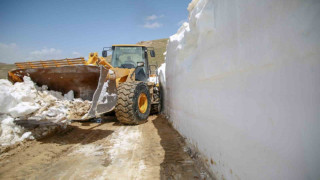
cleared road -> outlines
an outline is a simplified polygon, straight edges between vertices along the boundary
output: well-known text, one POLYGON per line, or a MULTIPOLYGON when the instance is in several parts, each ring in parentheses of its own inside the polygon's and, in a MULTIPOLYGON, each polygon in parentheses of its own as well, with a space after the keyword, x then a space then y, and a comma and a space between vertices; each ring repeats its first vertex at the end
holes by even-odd
POLYGON ((113 118, 108 117, 103 123, 77 122, 72 123, 67 129, 52 136, 38 141, 29 141, 0 155, 0 178, 3 179, 202 179, 206 177, 204 169, 196 165, 195 161, 184 151, 188 150, 185 146, 183 138, 171 127, 167 120, 157 116, 150 116, 147 123, 136 126, 124 126, 120 124, 113 118))

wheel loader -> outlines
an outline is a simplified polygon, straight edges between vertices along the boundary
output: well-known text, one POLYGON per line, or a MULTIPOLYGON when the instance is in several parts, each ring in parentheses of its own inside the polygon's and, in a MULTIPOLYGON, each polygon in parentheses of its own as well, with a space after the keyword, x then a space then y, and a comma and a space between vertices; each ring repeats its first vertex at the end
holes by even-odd
POLYGON ((121 44, 107 48, 103 48, 102 57, 99 57, 97 52, 90 53, 87 61, 83 58, 66 59, 58 60, 34 61, 28 62, 16 63, 17 69, 8 72, 8 79, 13 83, 23 81, 23 76, 28 76, 39 86, 46 85, 51 90, 59 91, 65 94, 72 90, 74 93, 75 98, 80 98, 92 101, 90 109, 82 119, 85 120, 98 117, 109 112, 114 111, 117 118, 122 124, 140 124, 146 121, 151 111, 155 112, 159 112, 161 107, 160 101, 161 95, 159 84, 155 82, 148 81, 149 78, 157 78, 157 73, 151 75, 151 69, 153 65, 149 65, 148 52, 151 57, 155 57, 154 49, 143 45, 121 44), (112 58, 110 64, 106 59, 109 51, 112 51, 112 58))

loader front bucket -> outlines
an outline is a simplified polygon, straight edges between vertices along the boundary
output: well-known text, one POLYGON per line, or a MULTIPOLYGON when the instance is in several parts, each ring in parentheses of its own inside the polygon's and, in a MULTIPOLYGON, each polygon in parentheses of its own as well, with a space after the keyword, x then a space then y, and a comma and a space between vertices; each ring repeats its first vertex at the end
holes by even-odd
POLYGON ((99 67, 95 66, 77 65, 79 66, 72 66, 52 67, 46 68, 24 69, 19 69, 11 71, 9 73, 8 79, 13 82, 16 82, 15 77, 19 77, 22 81, 24 76, 29 76, 32 80, 34 82, 39 86, 46 85, 51 90, 62 92, 64 94, 68 93, 72 89, 74 92, 75 98, 81 98, 84 100, 92 100, 93 95, 97 87, 100 74, 100 70, 99 67), (15 75, 13 76, 9 74, 15 75))
POLYGON ((107 70, 102 66, 100 66, 100 76, 99 78, 98 85, 92 99, 92 104, 86 118, 90 118, 98 116, 101 114, 106 113, 111 111, 115 108, 117 100, 117 96, 116 81, 111 79, 106 80, 106 78, 108 74, 108 70, 107 70))
POLYGON ((109 112, 113 110, 116 104, 117 97, 116 96, 116 84, 115 80, 108 80, 106 79, 108 72, 108 70, 101 66, 76 65, 76 66, 49 67, 45 68, 23 69, 19 69, 8 72, 8 79, 12 82, 22 81, 24 76, 28 76, 39 86, 45 85, 49 87, 47 89, 61 92, 64 94, 68 93, 71 90, 73 90, 75 98, 81 98, 84 100, 88 100, 92 101, 92 106, 88 114, 91 114, 90 118, 94 117, 97 115, 109 112))

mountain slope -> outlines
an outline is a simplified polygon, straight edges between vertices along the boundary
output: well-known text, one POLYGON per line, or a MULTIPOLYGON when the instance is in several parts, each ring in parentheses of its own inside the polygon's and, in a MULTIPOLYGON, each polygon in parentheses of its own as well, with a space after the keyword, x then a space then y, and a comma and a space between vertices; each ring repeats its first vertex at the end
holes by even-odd
POLYGON ((155 51, 156 57, 152 58, 151 56, 150 58, 150 54, 148 54, 149 64, 152 65, 157 65, 159 67, 163 62, 164 64, 164 57, 163 53, 166 51, 166 47, 168 39, 166 37, 165 39, 161 39, 148 41, 143 41, 136 43, 139 44, 144 45, 148 47, 153 47, 155 51))

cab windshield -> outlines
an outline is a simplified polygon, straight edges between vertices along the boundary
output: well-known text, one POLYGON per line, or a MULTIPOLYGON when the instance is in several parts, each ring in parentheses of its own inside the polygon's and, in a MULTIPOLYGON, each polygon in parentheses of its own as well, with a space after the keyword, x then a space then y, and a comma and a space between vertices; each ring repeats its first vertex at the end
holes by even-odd
POLYGON ((128 68, 133 68, 137 67, 137 62, 145 62, 144 51, 143 53, 142 47, 119 47, 115 46, 113 50, 112 59, 111 63, 113 67, 128 68))

